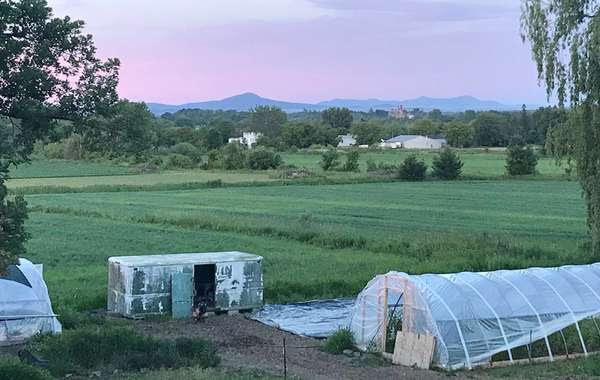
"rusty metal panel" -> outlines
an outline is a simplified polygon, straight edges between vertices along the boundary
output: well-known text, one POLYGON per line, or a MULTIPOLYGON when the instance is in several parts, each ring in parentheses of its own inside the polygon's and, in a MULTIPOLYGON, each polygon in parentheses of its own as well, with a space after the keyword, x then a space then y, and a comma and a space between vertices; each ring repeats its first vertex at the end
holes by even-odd
POLYGON ((217 264, 216 287, 216 307, 220 310, 245 309, 256 308, 262 306, 263 298, 262 273, 261 264, 259 260, 254 262, 239 262, 221 263, 217 264))

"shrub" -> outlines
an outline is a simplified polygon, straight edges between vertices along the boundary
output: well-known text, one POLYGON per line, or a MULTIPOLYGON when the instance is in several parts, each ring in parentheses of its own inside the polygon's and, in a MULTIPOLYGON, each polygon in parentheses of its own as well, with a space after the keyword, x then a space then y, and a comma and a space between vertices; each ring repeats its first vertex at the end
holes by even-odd
POLYGON ((216 352, 216 347, 211 343, 205 340, 186 338, 185 337, 176 339, 175 344, 177 353, 181 357, 192 360, 195 365, 200 366, 204 368, 217 366, 219 363, 219 358, 216 352))
POLYGON ((346 171, 351 172, 355 172, 359 170, 359 161, 360 153, 356 150, 351 150, 346 156, 346 161, 343 166, 343 170, 346 171))
POLYGON ((108 327, 86 326, 73 330, 66 330, 60 335, 47 335, 36 337, 30 345, 33 351, 48 362, 51 373, 58 376, 63 376, 68 373, 83 373, 99 369, 116 369, 130 371, 145 368, 176 368, 194 365, 199 365, 206 368, 216 366, 219 361, 215 348, 210 342, 197 339, 187 339, 174 341, 158 339, 142 335, 129 328, 119 327, 108 327))
POLYGON ((30 157, 33 160, 39 160, 47 158, 44 151, 45 144, 42 140, 38 140, 34 143, 33 147, 33 151, 30 157))
POLYGON ((63 143, 61 142, 53 142, 55 143, 50 143, 45 146, 44 148, 44 152, 45 156, 49 159, 63 159, 64 155, 63 147, 63 143))
POLYGON ((506 160, 506 169, 508 174, 512 176, 519 175, 528 175, 535 174, 535 170, 537 165, 537 158, 534 151, 529 146, 525 147, 516 145, 508 148, 508 154, 506 160))
POLYGON ((420 181, 424 180, 427 170, 427 166, 423 160, 418 159, 416 155, 411 155, 407 157, 399 167, 398 176, 401 179, 411 181, 420 181))
POLYGON ((222 160, 223 158, 220 150, 212 150, 208 152, 207 159, 206 168, 209 169, 213 169, 222 168, 223 164, 222 160))
POLYGON ((448 148, 443 149, 438 156, 434 158, 432 168, 433 176, 441 179, 448 180, 455 180, 461 175, 462 171, 463 164, 456 152, 448 148))
POLYGON ((200 151, 196 147, 190 143, 183 142, 172 146, 169 150, 171 153, 178 154, 188 157, 195 163, 200 163, 202 159, 202 155, 200 151))
POLYGON ((166 162, 165 164, 167 168, 173 169, 180 168, 192 168, 195 166, 194 163, 191 158, 188 157, 180 154, 172 154, 167 157, 166 162))
POLYGON ((58 318, 60 321, 64 330, 76 329, 84 326, 93 325, 103 325, 106 323, 106 319, 84 312, 79 312, 67 307, 60 307, 57 311, 59 316, 58 318))
POLYGON ((336 149, 335 148, 331 148, 323 153, 321 158, 320 165, 324 171, 326 171, 334 169, 339 165, 339 158, 338 160, 339 155, 336 149))
POLYGON ((222 150, 223 169, 230 170, 242 169, 246 167, 247 163, 246 153, 243 147, 238 143, 232 143, 226 145, 222 150))
POLYGON ((253 170, 260 170, 275 169, 282 165, 282 160, 280 155, 268 150, 262 149, 256 149, 249 152, 248 157, 248 167, 253 170))
POLYGON ((8 252, 1 249, 0 250, 0 275, 1 277, 4 273, 2 268, 6 268, 10 265, 17 264, 19 260, 14 256, 16 255, 11 254, 8 252))
POLYGON ((367 169, 366 167, 367 172, 372 172, 377 171, 378 167, 376 162, 370 159, 369 158, 366 162, 367 169))
POLYGON ((353 350, 355 347, 355 342, 353 334, 351 330, 347 328, 341 328, 328 338, 325 343, 322 349, 326 352, 333 354, 342 354, 344 350, 348 349, 353 350))
POLYGON ((4 359, 0 359, 0 379, 21 380, 52 380, 51 375, 45 370, 25 364, 14 358, 8 358, 4 359))
POLYGON ((147 164, 150 165, 158 167, 162 166, 164 163, 164 161, 162 157, 158 156, 153 156, 148 160, 147 164))
POLYGON ((80 160, 83 158, 84 148, 83 150, 82 137, 77 134, 72 134, 69 138, 65 139, 63 145, 63 158, 67 160, 80 160))
POLYGON ((399 169, 399 165, 389 164, 391 163, 382 162, 376 163, 375 161, 369 160, 367 162, 367 172, 371 173, 376 172, 380 174, 390 174, 397 173, 399 169))

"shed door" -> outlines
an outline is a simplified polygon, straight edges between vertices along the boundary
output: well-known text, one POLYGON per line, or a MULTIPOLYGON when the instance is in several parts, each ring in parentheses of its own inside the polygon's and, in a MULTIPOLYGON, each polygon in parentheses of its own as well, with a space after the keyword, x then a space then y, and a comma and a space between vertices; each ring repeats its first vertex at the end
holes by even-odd
POLYGON ((172 300, 172 318, 190 318, 192 315, 193 291, 193 274, 184 272, 180 273, 174 273, 171 278, 172 300))

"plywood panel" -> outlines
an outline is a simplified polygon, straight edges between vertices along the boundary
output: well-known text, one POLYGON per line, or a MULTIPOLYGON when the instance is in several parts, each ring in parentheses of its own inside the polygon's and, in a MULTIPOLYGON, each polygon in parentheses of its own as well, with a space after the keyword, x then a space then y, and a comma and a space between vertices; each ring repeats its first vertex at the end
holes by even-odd
POLYGON ((435 337, 428 335, 415 334, 407 332, 400 331, 397 333, 392 363, 396 364, 424 369, 429 369, 431 364, 435 347, 435 337))

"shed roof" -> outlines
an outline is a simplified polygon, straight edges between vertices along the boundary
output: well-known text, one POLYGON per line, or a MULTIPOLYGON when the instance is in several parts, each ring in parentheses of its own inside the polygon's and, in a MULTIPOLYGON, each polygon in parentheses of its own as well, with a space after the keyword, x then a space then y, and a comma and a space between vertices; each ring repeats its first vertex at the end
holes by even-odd
POLYGON ((226 262, 253 261, 262 260, 262 256, 236 251, 228 252, 216 252, 196 253, 174 254, 153 255, 131 256, 112 257, 107 260, 112 263, 118 263, 127 266, 155 266, 178 265, 199 265, 226 262))
POLYGON ((404 142, 419 138, 425 138, 424 136, 418 135, 398 135, 400 136, 396 136, 385 141, 386 142, 391 142, 389 143, 396 142, 404 142))

